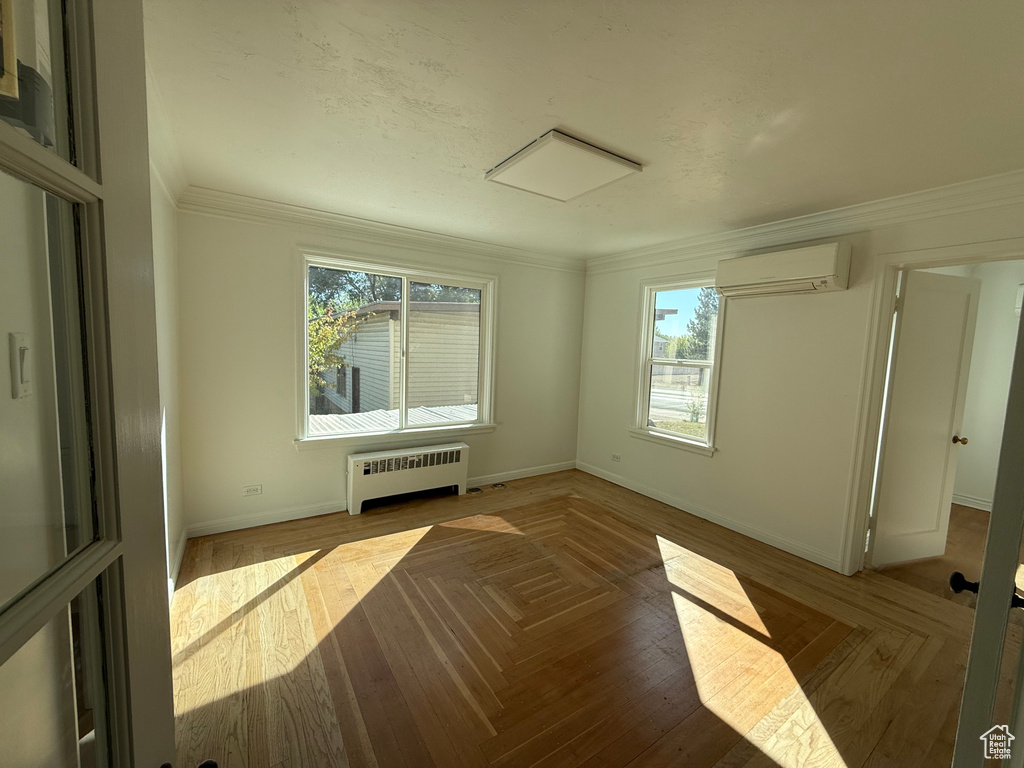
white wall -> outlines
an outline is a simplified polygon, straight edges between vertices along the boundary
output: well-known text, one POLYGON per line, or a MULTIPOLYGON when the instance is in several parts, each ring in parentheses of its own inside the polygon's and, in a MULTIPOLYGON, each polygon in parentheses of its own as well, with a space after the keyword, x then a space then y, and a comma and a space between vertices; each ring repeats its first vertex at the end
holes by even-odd
POLYGON ((160 399, 161 403, 164 501, 167 547, 168 572, 172 581, 176 578, 184 548, 185 522, 184 518, 180 420, 179 314, 177 209, 159 174, 151 169, 151 185, 155 300, 160 399))
POLYGON ((4 713, 0 720, 0 743, 3 747, 0 765, 22 768, 49 768, 78 765, 78 729, 71 648, 72 642, 68 612, 64 610, 44 626, 0 667, 0 704, 4 713))
POLYGON ((954 501, 987 510, 991 510, 1001 440, 1019 319, 1014 310, 1018 284, 1024 283, 1024 261, 982 263, 971 270, 971 276, 981 280, 982 286, 963 424, 963 434, 969 438, 969 446, 959 452, 954 494, 954 501))
POLYGON ((186 208, 179 215, 182 444, 185 515, 192 534, 345 509, 345 460, 353 447, 337 440, 299 449, 295 445, 298 389, 306 379, 299 374, 298 326, 301 302, 300 246, 371 261, 497 276, 496 430, 462 437, 471 447, 470 477, 481 477, 568 467, 575 461, 584 274, 393 245, 354 240, 337 229, 269 221, 260 223, 208 215, 186 208), (263 495, 243 498, 242 487, 262 483, 263 495))
POLYGON ((147 67, 147 102, 154 279, 159 385, 162 424, 163 498, 168 574, 172 590, 184 552, 186 528, 184 511, 182 461, 181 453, 179 332, 180 300, 178 270, 178 212, 176 202, 186 185, 179 151, 164 108, 160 92, 147 67))
MULTIPOLYGON (((620 262, 588 273, 580 400, 579 467, 839 571, 849 544, 854 488, 860 484, 860 442, 877 286, 884 254, 1024 236, 1024 212, 1019 204, 845 234, 853 249, 850 290, 830 294, 740 299, 728 303, 725 320, 715 456, 708 457, 630 437, 628 432, 634 408, 641 280, 649 278, 713 273, 720 255, 701 257, 680 248, 673 261, 648 267, 624 268, 620 262), (612 453, 621 454, 621 462, 612 462, 612 453)), ((778 247, 779 234, 772 232, 763 242, 725 257, 778 247)), ((905 261, 940 259, 941 253, 907 255, 905 261)))

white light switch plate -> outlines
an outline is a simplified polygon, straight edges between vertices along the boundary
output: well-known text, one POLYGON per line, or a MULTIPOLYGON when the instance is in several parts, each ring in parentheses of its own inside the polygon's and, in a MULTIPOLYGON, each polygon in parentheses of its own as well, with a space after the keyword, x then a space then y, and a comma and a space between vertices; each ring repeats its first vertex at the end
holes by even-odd
POLYGON ((9 333, 9 345, 11 380, 11 391, 13 399, 21 399, 31 394, 32 389, 31 372, 31 353, 27 333, 9 333))

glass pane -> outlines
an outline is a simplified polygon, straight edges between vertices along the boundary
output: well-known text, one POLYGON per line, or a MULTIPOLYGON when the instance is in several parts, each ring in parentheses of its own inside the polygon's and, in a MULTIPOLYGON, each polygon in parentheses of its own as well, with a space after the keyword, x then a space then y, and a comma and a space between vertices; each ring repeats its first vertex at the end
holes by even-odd
POLYGON ((650 386, 650 401, 648 426, 669 431, 706 441, 707 431, 708 387, 711 374, 711 368, 667 365, 653 365, 650 386))
MULTIPOLYGON (((1005 633, 1000 677, 997 689, 992 724, 1009 724, 1011 733, 1019 734, 1024 723, 1024 705, 1021 701, 1024 694, 1024 614, 1021 610, 1010 610, 1005 633)), ((1016 595, 1024 595, 1024 540, 1023 538, 1018 550, 1018 564, 1015 575, 1016 595)), ((974 580, 980 577, 982 561, 979 559, 967 567, 961 568, 968 580, 974 580)), ((976 606, 976 597, 966 592, 961 595, 969 595, 968 602, 972 607, 976 606)))
POLYGON ((309 375, 309 404, 308 435, 312 437, 333 434, 388 431, 399 428, 401 345, 401 300, 402 280, 396 277, 316 266, 309 266, 307 311, 309 375))
POLYGON ((3 746, 0 761, 4 766, 90 768, 111 765, 106 725, 107 698, 102 674, 103 662, 98 603, 95 587, 90 587, 41 629, 0 668, 0 742, 3 746))
POLYGON ((713 361, 718 311, 718 297, 713 287, 700 287, 656 292, 652 356, 658 358, 682 359, 702 361, 713 361))
POLYGON ((412 282, 410 286, 409 321, 408 426, 473 421, 477 420, 480 331, 481 290, 463 287, 412 282))
POLYGON ((70 146, 63 24, 63 4, 58 0, 0 0, 0 114, 0 119, 14 126, 42 145, 52 149, 65 159, 71 159, 70 146))
POLYGON ((0 240, 4 245, 0 268, 0 332, 5 356, 3 389, 0 393, 0 496, 3 500, 3 513, 0 517, 0 606, 6 603, 60 563, 71 552, 93 540, 97 529, 91 482, 91 460, 81 323, 80 269, 76 243, 73 205, 22 181, 0 173, 0 240))

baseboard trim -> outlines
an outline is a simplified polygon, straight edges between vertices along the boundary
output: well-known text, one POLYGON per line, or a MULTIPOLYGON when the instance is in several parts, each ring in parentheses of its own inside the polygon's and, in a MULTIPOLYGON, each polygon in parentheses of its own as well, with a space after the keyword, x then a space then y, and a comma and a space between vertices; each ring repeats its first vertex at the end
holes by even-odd
POLYGON ((577 462, 573 460, 569 461, 532 467, 470 478, 467 481, 470 486, 478 486, 543 475, 576 468, 577 462))
MULTIPOLYGON (((183 534, 175 562, 173 581, 177 580, 177 573, 184 551, 184 539, 214 534, 345 511, 347 510, 347 500, 343 498, 336 501, 318 505, 298 507, 245 515, 239 515, 188 526, 183 534)), ((485 485, 573 469, 577 466, 575 460, 553 464, 530 467, 499 473, 469 478, 467 482, 471 486, 485 485)))
POLYGON ((952 499, 953 503, 982 510, 991 513, 993 503, 991 499, 984 499, 967 495, 954 493, 952 499))
POLYGON ((576 467, 581 470, 638 493, 727 528, 784 551, 841 573, 841 564, 838 556, 793 541, 752 525, 735 520, 715 511, 678 497, 667 494, 581 461, 576 461, 576 467))
POLYGON ((187 529, 183 528, 181 535, 176 543, 169 553, 170 560, 168 564, 168 594, 169 606, 173 598, 187 542, 188 534, 187 529))
POLYGON ((244 515, 239 515, 188 526, 187 531, 188 538, 192 538, 293 520, 346 511, 347 507, 346 499, 342 499, 318 505, 291 508, 244 515))
POLYGON ((171 557, 168 577, 169 577, 170 588, 172 595, 177 582, 186 547, 188 536, 188 529, 184 527, 176 545, 170 552, 171 557))

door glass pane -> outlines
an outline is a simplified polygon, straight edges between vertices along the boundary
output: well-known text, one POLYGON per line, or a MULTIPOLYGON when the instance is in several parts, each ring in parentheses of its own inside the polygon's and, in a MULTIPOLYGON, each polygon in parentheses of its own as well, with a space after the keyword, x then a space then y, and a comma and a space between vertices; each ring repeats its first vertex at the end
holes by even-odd
POLYGON ((650 401, 648 426, 704 440, 707 435, 708 388, 711 372, 711 368, 668 365, 653 365, 650 383, 650 401))
MULTIPOLYGON (((1024 734, 1024 707, 1022 703, 1024 676, 1024 621, 1024 611, 1020 608, 1012 608, 1009 613, 1004 642, 1001 673, 996 695, 993 719, 993 724, 1004 724, 1009 726, 1012 734, 1019 735, 1024 734)), ((1018 553, 1018 564, 1015 576, 1016 594, 1024 598, 1024 541, 1022 541, 1018 553)), ((977 578, 969 573, 968 579, 977 578)))
POLYGON ((71 159, 63 24, 63 4, 57 0, 0 0, 0 119, 17 128, 39 143, 53 150, 65 159, 71 159))
POLYGON ((410 286, 408 388, 407 397, 409 426, 473 421, 477 418, 479 367, 481 290, 464 287, 412 282, 410 286))
POLYGON ((309 373, 309 400, 308 435, 312 437, 324 435, 395 430, 399 427, 401 347, 401 278, 311 265, 308 274, 307 326, 309 373))
POLYGON ((90 586, 19 649, 0 668, 0 764, 28 768, 97 768, 110 764, 106 724, 107 699, 103 675, 102 637, 96 588, 90 586))
POLYGON ((3 244, 3 257, 0 261, 0 341, 7 360, 0 366, 0 497, 4 501, 0 518, 0 607, 60 563, 69 554, 94 539, 97 529, 91 482, 91 464, 81 327, 82 308, 73 205, 21 181, 0 173, 0 240, 3 244))
POLYGON ((683 359, 701 361, 713 361, 718 309, 718 296, 712 286, 655 292, 654 330, 651 356, 657 358, 683 359))

